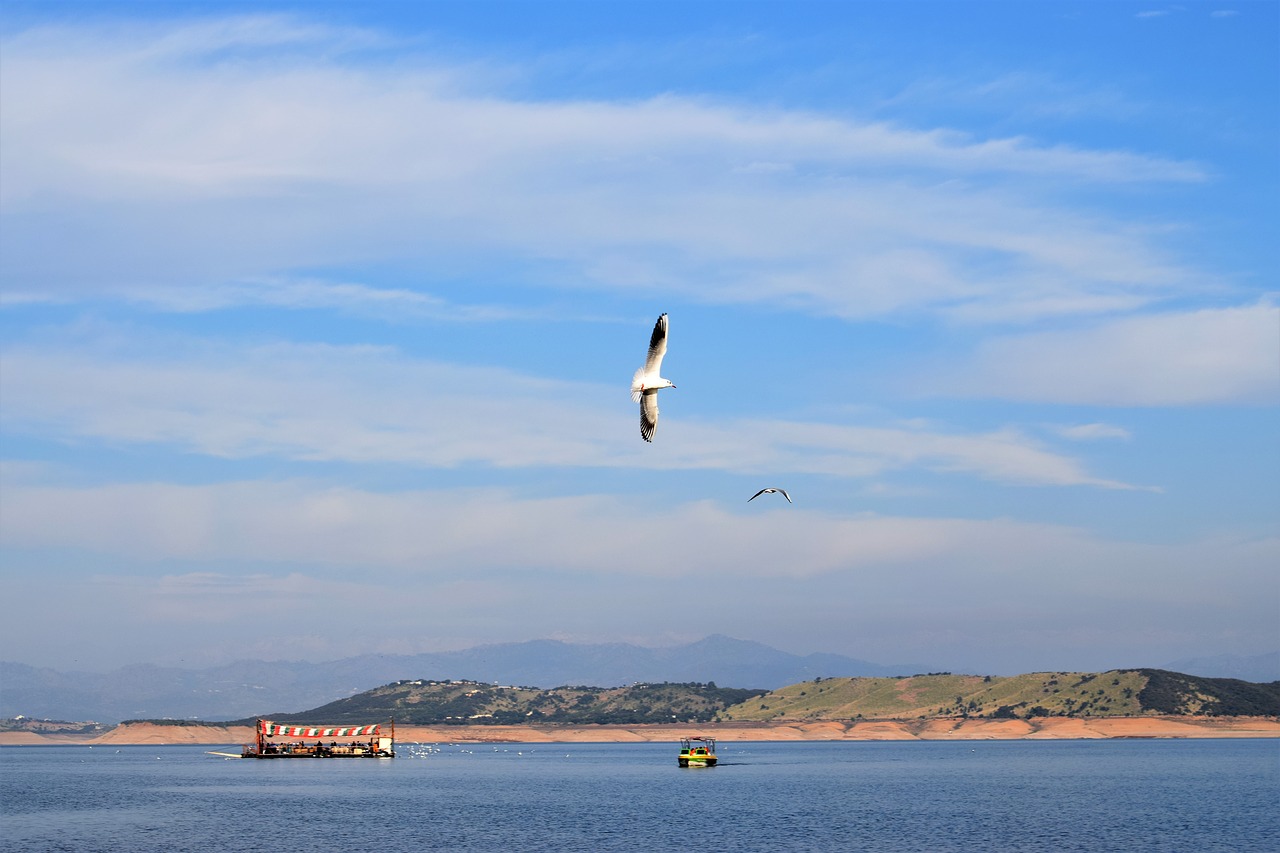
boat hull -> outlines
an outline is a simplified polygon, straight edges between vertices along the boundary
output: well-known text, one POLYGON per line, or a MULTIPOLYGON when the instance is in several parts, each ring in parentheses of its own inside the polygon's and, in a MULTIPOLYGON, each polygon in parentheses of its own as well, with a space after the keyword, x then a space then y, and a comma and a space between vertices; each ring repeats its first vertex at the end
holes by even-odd
POLYGON ((327 746, 323 745, 311 746, 296 744, 280 747, 268 744, 259 749, 252 745, 245 747, 241 757, 248 758, 271 759, 318 758, 348 759, 353 758, 392 758, 395 754, 393 747, 388 743, 379 748, 373 748, 366 746, 327 746))
POLYGON ((680 767, 709 767, 716 766, 718 760, 714 757, 704 758, 686 758, 682 757, 677 760, 680 767))

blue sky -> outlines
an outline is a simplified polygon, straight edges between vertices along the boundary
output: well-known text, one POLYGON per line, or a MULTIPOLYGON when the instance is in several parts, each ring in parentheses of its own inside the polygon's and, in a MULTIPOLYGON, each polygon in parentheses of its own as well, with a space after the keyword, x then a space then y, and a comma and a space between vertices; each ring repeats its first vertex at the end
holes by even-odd
POLYGON ((407 653, 540 638, 669 646, 718 632, 783 648, 986 673, 1155 665, 1198 654, 1258 654, 1279 648, 1280 321, 1276 227, 1280 191, 1280 6, 1273 3, 3 3, 0 12, 0 542, 7 615, 0 627, 0 658, 73 670, 149 661, 195 666, 244 657, 324 660, 364 652, 407 653), (627 388, 660 312, 672 324, 657 438, 644 444, 627 388), (746 498, 767 484, 787 488, 794 502, 746 498))

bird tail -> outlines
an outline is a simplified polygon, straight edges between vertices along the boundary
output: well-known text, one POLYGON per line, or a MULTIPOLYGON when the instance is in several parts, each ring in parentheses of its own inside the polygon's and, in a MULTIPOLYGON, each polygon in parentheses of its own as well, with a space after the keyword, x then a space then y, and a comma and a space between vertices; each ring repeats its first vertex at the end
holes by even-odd
POLYGON ((642 378, 645 373, 645 367, 641 367, 634 373, 631 388, 631 397, 634 404, 640 402, 642 394, 641 388, 642 384, 642 378))

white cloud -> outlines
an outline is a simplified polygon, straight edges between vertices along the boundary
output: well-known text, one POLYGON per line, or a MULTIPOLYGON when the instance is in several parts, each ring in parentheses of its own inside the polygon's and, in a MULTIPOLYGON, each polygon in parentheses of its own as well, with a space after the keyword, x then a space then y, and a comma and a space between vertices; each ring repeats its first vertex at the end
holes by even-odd
POLYGON ((1132 436, 1129 430, 1115 425, 1102 423, 1088 423, 1086 424, 1058 425, 1052 428, 1055 433, 1069 439, 1079 441, 1091 441, 1105 439, 1128 439, 1132 436))
POLYGON ((169 30, 50 30, 14 37, 6 46, 0 187, 10 290, 39 292, 54 288, 201 287, 215 281, 256 279, 283 270, 375 258, 429 260, 435 269, 502 262, 524 266, 518 275, 609 288, 645 287, 687 292, 689 280, 704 282, 698 298, 716 301, 773 300, 850 318, 931 309, 978 320, 1093 312, 1137 305, 1199 284, 1146 234, 1063 205, 1049 188, 1079 182, 1202 181, 1199 165, 1125 151, 1092 150, 1019 138, 977 139, 949 129, 913 129, 779 109, 751 110, 673 94, 626 102, 516 100, 468 89, 459 70, 398 54, 380 64, 360 64, 343 50, 347 41, 374 38, 268 16, 176 26, 169 30), (313 48, 278 54, 279 44, 313 48))
POLYGON ((118 297, 154 310, 182 313, 195 313, 235 307, 256 306, 292 309, 320 309, 390 321, 411 321, 488 322, 516 319, 531 319, 548 313, 531 309, 481 304, 459 304, 427 292, 403 288, 379 288, 356 282, 336 282, 313 278, 277 278, 237 282, 225 282, 202 288, 143 287, 119 289, 118 297))
POLYGON ((992 339, 981 345, 969 363, 948 366, 932 387, 938 392, 1047 402, 1131 406, 1165 406, 1244 403, 1273 403, 1280 399, 1280 309, 1269 299, 1253 305, 1128 317, 1077 330, 1036 333, 992 339))
POLYGON ((89 656, 164 636, 168 654, 193 654, 215 638, 235 645, 235 652, 275 657, 261 646, 267 636, 282 650, 316 659, 395 644, 415 644, 423 633, 459 644, 537 638, 561 632, 588 640, 615 640, 622 635, 656 644, 688 628, 688 614, 673 604, 688 590, 711 593, 718 605, 703 615, 699 630, 756 638, 787 648, 807 648, 820 636, 824 647, 888 662, 918 659, 944 665, 975 659, 1016 671, 1104 656, 1111 666, 1161 662, 1123 659, 1141 649, 1232 636, 1258 645, 1273 641, 1278 540, 1230 537, 1156 544, 1105 539, 1066 526, 993 519, 845 516, 793 506, 759 508, 699 501, 671 505, 601 497, 525 498, 498 489, 428 490, 383 494, 308 482, 246 482, 201 486, 144 483, 81 487, 25 485, 7 492, 0 532, 13 571, 5 589, 12 616, 2 626, 6 649, 28 642, 59 642, 68 606, 83 614, 79 636, 103 636, 89 656), (638 518, 646 530, 662 530, 661 543, 638 541, 638 518), (1184 625, 1178 638, 1163 637, 1167 625, 1184 625), (1213 583, 1206 587, 1204 566, 1214 565, 1213 583), (189 626, 174 643, 173 623, 189 626), (101 566, 127 566, 104 577, 101 566))
MULTIPOLYGON (((499 573, 537 578, 548 572, 669 579, 717 576, 739 578, 798 578, 901 566, 929 566, 932 574, 946 565, 985 566, 983 574, 1004 576, 1033 554, 1062 553, 1052 561, 1063 566, 1095 549, 1128 548, 1104 543, 1071 528, 1001 519, 919 518, 864 515, 846 517, 790 505, 783 509, 727 508, 709 500, 651 507, 640 500, 588 495, 559 498, 526 498, 502 489, 464 489, 383 493, 298 481, 249 481, 201 486, 143 483, 82 487, 22 485, 7 490, 7 506, 0 528, 6 547, 20 549, 57 548, 151 564, 310 566, 323 573, 346 569, 422 574, 445 580, 499 573), (644 518, 644 530, 662 530, 661 545, 637 547, 636 518, 644 518), (574 531, 574 535, 547 536, 546 531, 574 531)), ((233 597, 244 584, 259 584, 257 571, 225 579, 221 571, 199 570, 157 587, 156 595, 233 597)), ((280 581, 273 594, 287 594, 290 582, 280 581)))
POLYGON ((550 466, 814 473, 865 478, 890 470, 912 468, 969 475, 1009 483, 1129 488, 1125 484, 1090 475, 1079 463, 1010 428, 969 434, 914 427, 887 427, 774 420, 668 418, 663 424, 664 453, 657 458, 636 438, 635 412, 621 389, 588 383, 545 379, 502 368, 472 367, 411 359, 384 347, 275 344, 240 348, 192 339, 163 343, 115 340, 109 335, 88 345, 62 340, 46 345, 10 347, 0 357, 0 383, 5 389, 4 417, 8 431, 65 440, 154 445, 221 458, 279 457, 292 460, 379 463, 448 468, 474 463, 499 468, 550 466))

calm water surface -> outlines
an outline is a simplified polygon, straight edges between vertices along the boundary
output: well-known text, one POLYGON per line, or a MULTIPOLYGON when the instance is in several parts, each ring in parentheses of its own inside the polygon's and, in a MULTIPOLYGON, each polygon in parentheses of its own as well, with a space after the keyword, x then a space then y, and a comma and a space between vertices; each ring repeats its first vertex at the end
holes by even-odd
POLYGON ((1169 740, 940 743, 721 743, 717 768, 679 769, 674 744, 399 745, 396 760, 225 760, 205 753, 214 747, 0 747, 0 851, 154 851, 383 851, 661 851, 697 848, 732 851, 1280 851, 1280 740, 1169 740))

